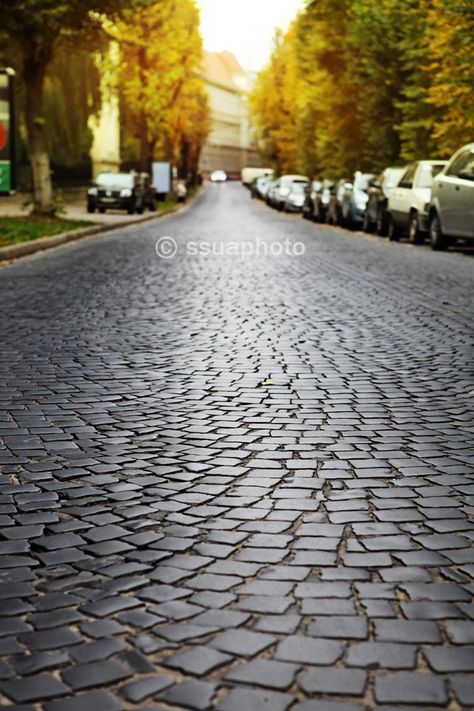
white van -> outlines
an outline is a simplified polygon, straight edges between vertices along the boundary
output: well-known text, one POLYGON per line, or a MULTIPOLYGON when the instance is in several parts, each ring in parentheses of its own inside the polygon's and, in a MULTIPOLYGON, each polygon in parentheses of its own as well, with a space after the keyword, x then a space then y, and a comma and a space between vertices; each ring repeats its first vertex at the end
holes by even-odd
POLYGON ((271 168, 244 167, 241 172, 241 180, 243 185, 249 187, 254 179, 263 176, 272 176, 274 172, 271 168))

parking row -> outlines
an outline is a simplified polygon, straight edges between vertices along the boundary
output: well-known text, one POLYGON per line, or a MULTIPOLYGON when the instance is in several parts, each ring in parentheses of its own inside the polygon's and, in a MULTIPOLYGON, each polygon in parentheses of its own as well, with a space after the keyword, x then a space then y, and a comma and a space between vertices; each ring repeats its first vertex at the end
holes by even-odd
POLYGON ((305 219, 372 232, 396 241, 406 236, 412 244, 421 244, 428 238, 434 251, 444 249, 457 240, 468 241, 474 240, 474 142, 458 150, 450 160, 418 160, 403 166, 388 166, 378 174, 356 170, 351 180, 345 178, 337 180, 316 176, 313 180, 303 175, 283 175, 279 177, 269 174, 255 178, 250 186, 252 197, 262 199, 273 208, 287 212, 300 212, 305 219))

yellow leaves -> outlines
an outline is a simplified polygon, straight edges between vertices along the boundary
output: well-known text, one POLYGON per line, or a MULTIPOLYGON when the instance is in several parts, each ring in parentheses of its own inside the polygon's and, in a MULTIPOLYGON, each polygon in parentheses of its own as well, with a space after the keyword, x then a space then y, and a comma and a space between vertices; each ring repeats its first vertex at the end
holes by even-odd
POLYGON ((199 13, 194 0, 162 0, 151 5, 136 7, 118 27, 117 31, 121 41, 123 59, 121 73, 122 94, 125 100, 128 117, 134 126, 137 138, 146 123, 147 142, 158 147, 170 146, 170 154, 180 153, 176 146, 183 140, 184 133, 189 134, 189 140, 203 140, 207 111, 203 86, 196 76, 202 57, 202 43, 199 31, 199 13), (193 114, 198 124, 198 131, 193 130, 193 114))

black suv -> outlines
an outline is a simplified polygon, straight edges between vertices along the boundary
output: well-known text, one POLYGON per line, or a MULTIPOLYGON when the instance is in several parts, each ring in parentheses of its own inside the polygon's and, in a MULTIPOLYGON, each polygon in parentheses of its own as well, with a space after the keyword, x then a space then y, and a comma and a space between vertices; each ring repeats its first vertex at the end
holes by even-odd
POLYGON ((97 208, 100 213, 104 213, 108 209, 124 209, 130 214, 139 213, 143 213, 145 202, 145 190, 139 175, 136 173, 121 173, 105 172, 99 174, 87 192, 87 211, 93 214, 97 208))

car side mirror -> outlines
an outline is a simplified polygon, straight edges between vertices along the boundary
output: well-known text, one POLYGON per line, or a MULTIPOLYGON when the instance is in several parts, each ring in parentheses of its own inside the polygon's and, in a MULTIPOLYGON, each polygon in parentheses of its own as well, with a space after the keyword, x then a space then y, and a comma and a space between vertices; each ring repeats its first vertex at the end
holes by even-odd
POLYGON ((465 180, 469 180, 474 181, 474 170, 470 169, 472 170, 461 170, 458 175, 458 177, 465 180))

